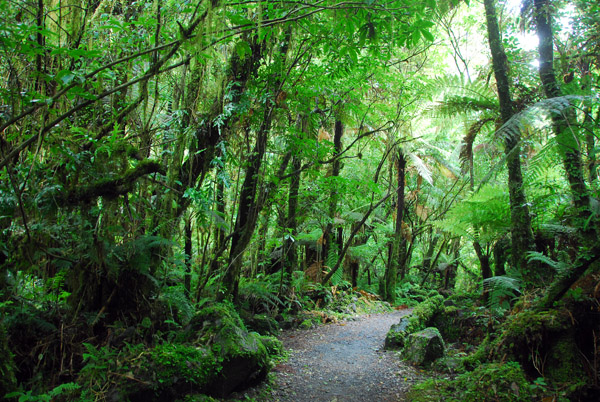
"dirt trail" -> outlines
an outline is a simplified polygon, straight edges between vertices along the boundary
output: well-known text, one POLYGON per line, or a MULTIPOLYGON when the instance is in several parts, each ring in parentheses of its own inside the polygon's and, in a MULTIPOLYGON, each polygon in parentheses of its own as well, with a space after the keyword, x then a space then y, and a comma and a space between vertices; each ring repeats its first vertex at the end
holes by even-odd
POLYGON ((365 401, 374 402, 402 401, 404 394, 418 377, 418 372, 413 368, 403 363, 395 353, 383 350, 384 340, 390 326, 398 322, 402 316, 409 314, 409 310, 390 313, 369 315, 356 318, 356 320, 330 324, 310 330, 297 330, 286 332, 280 337, 290 354, 289 360, 273 368, 276 380, 270 391, 269 401, 293 402, 316 401, 339 402, 346 401, 352 402, 365 401))

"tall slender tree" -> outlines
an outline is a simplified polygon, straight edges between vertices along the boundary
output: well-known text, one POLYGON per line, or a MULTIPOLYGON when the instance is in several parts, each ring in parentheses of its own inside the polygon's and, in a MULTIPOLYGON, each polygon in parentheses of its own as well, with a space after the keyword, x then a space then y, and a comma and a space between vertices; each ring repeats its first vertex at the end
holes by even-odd
MULTIPOLYGON (((507 161, 509 196, 510 201, 511 225, 512 263, 524 276, 528 285, 532 286, 537 283, 539 272, 532 268, 537 264, 528 265, 526 256, 528 251, 534 250, 534 239, 531 224, 531 219, 528 205, 524 190, 520 156, 521 151, 520 142, 520 134, 518 130, 514 133, 505 135, 504 140, 505 152, 507 161)), ((489 46, 491 51, 494 73, 496 81, 502 125, 507 123, 514 114, 514 107, 510 87, 508 72, 508 60, 502 43, 494 0, 484 0, 489 46)))

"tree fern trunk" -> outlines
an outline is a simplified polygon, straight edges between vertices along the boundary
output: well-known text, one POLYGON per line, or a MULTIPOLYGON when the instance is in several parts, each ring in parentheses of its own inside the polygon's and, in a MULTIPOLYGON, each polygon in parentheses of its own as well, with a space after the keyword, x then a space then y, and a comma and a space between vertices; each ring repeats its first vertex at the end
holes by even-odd
MULTIPOLYGON (((525 280, 530 286, 536 284, 539 274, 538 269, 539 265, 528 265, 526 257, 527 252, 534 249, 534 239, 531 224, 531 220, 527 201, 524 191, 520 155, 520 135, 506 135, 505 140, 505 152, 507 157, 508 182, 511 218, 512 263, 518 270, 524 274, 525 280)), ((508 122, 514 113, 513 102, 511 96, 508 75, 507 57, 501 41, 494 0, 484 0, 486 15, 489 45, 491 51, 501 113, 502 123, 508 122)))
MULTIPOLYGON (((553 113, 552 117, 556 136, 575 206, 582 227, 588 222, 591 216, 590 201, 590 194, 584 178, 582 157, 576 133, 576 116, 573 108, 568 108, 564 114, 553 113)), ((534 0, 536 28, 539 39, 539 73, 546 97, 551 98, 562 96, 562 92, 556 80, 553 62, 553 36, 551 23, 550 4, 548 0, 534 0)), ((584 230, 586 237, 597 235, 596 221, 589 228, 584 230)))

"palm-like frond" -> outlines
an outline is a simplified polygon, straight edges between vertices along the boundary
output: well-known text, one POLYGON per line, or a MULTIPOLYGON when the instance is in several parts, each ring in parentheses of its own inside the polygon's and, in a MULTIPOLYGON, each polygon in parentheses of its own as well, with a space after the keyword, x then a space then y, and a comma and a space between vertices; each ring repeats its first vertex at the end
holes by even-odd
POLYGON ((564 262, 560 261, 555 261, 549 257, 539 252, 534 252, 532 251, 527 254, 529 262, 536 261, 541 262, 553 268, 557 273, 561 275, 566 273, 570 269, 569 265, 564 262))
POLYGON ((432 98, 433 104, 426 109, 426 113, 434 117, 452 117, 458 114, 465 114, 469 115, 478 114, 497 114, 498 106, 497 98, 494 92, 484 83, 480 81, 467 81, 463 77, 453 76, 443 76, 430 81, 426 86, 426 91, 433 95, 432 98))
MULTIPOLYGON (((538 129, 550 128, 552 124, 551 115, 556 114, 564 114, 570 108, 576 104, 590 98, 589 97, 573 95, 567 95, 558 97, 545 99, 532 105, 524 110, 516 114, 498 130, 494 134, 496 139, 504 142, 516 138, 521 138, 521 134, 531 127, 538 129)), ((479 189, 504 166, 507 156, 505 155, 501 160, 492 167, 480 184, 479 189)), ((515 144, 520 145, 520 140, 515 144)), ((552 150, 549 147, 548 151, 552 150)))
POLYGON ((496 132, 496 137, 504 141, 507 139, 520 138, 521 134, 529 127, 544 128, 551 126, 552 121, 549 117, 553 115, 562 115, 570 108, 577 104, 589 98, 589 97, 574 95, 563 96, 545 99, 534 104, 522 111, 516 114, 496 132))
POLYGON ((510 305, 510 301, 514 299, 517 295, 521 293, 521 283, 518 279, 506 276, 493 276, 495 277, 488 278, 483 281, 483 288, 489 291, 489 297, 488 302, 490 309, 494 310, 503 309, 507 309, 510 305))
POLYGON ((432 173, 430 169, 426 166, 424 162, 419 156, 412 152, 407 152, 408 155, 416 169, 419 175, 420 176, 431 185, 433 185, 432 173))

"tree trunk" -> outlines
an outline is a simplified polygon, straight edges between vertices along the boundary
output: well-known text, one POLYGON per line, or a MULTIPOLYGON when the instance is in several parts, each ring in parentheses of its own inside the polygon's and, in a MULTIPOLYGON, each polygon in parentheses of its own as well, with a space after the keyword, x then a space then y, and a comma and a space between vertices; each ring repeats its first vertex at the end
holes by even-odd
POLYGON ((292 274, 297 268, 297 255, 294 237, 297 235, 297 211, 300 182, 300 171, 302 163, 302 159, 298 155, 294 154, 292 161, 292 171, 295 172, 291 177, 288 198, 288 210, 285 228, 289 231, 289 237, 285 240, 283 253, 284 263, 283 261, 284 268, 290 279, 292 274))
MULTIPOLYGON (((532 287, 537 283, 540 275, 539 269, 535 269, 540 264, 532 264, 528 265, 526 256, 528 251, 534 250, 534 240, 527 200, 524 192, 520 156, 520 134, 510 135, 506 134, 504 140, 507 159, 508 182, 511 218, 512 263, 523 275, 527 284, 532 287)), ((498 93, 502 123, 508 122, 514 113, 514 109, 509 86, 507 57, 502 44, 498 24, 494 0, 484 0, 486 14, 488 35, 498 93)))
MULTIPOLYGON (((576 117, 573 109, 569 108, 563 114, 552 114, 553 123, 556 136, 574 203, 580 220, 581 228, 586 225, 591 216, 590 201, 590 194, 584 178, 583 165, 579 144, 575 134, 576 128, 576 117)), ((553 63, 553 36, 551 24, 550 5, 549 0, 534 0, 536 28, 539 39, 539 74, 547 99, 561 96, 562 92, 557 83, 553 63)), ((584 229, 585 237, 596 236, 597 231, 596 222, 592 222, 589 229, 584 229)))
POLYGON ((253 150, 249 158, 248 165, 246 169, 245 176, 240 195, 236 221, 231 241, 229 260, 228 265, 223 280, 223 288, 218 297, 219 302, 230 297, 237 302, 239 280, 242 263, 242 257, 253 235, 259 211, 259 201, 257 197, 258 184, 263 157, 265 153, 268 135, 272 119, 273 106, 266 106, 262 124, 257 134, 256 142, 253 150))
MULTIPOLYGON (((333 243, 333 229, 335 217, 337 209, 339 194, 334 185, 330 193, 329 212, 329 221, 323 234, 323 248, 322 259, 324 266, 330 256, 333 243)), ((334 157, 338 155, 342 150, 342 146, 341 139, 344 131, 342 122, 338 119, 335 123, 334 134, 334 157)), ((341 166, 339 159, 335 159, 332 164, 332 168, 330 177, 339 177, 341 166)), ((338 255, 342 248, 338 248, 338 255)))
MULTIPOLYGON (((553 283, 539 307, 544 308, 549 308, 562 297, 573 283, 589 269, 595 272, 600 271, 600 266, 597 262, 600 253, 597 247, 598 231, 598 220, 592 215, 590 193, 584 179, 583 166, 578 140, 575 134, 576 126, 576 117, 574 109, 570 108, 561 114, 552 114, 552 118, 556 137, 576 211, 582 233, 582 241, 584 246, 572 269, 564 276, 553 283)), ((553 36, 551 24, 550 5, 548 0, 534 0, 536 28, 539 39, 539 74, 547 99, 561 96, 562 92, 557 83, 553 63, 553 36)))
POLYGON ((401 255, 402 245, 405 241, 402 236, 402 225, 405 202, 404 198, 405 194, 405 175, 406 161, 402 149, 398 149, 397 169, 396 216, 395 232, 387 267, 385 274, 385 299, 391 303, 395 303, 395 292, 398 273, 402 271, 402 262, 405 257, 401 255))
MULTIPOLYGON (((474 241, 473 244, 478 258, 480 262, 481 268, 482 280, 484 281, 492 276, 492 273, 490 263, 489 254, 485 253, 478 241, 474 241)), ((487 290, 484 285, 482 296, 484 304, 488 301, 489 293, 487 290)))
POLYGON ((186 294, 190 296, 191 285, 192 263, 192 235, 191 214, 187 214, 185 220, 184 239, 184 246, 185 260, 186 270, 184 278, 184 286, 186 294))

